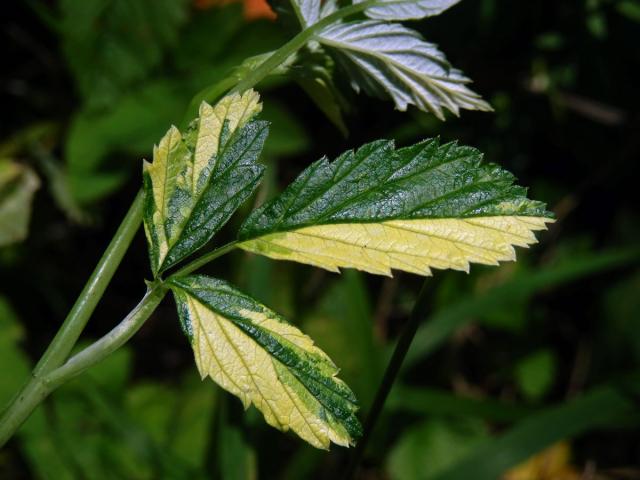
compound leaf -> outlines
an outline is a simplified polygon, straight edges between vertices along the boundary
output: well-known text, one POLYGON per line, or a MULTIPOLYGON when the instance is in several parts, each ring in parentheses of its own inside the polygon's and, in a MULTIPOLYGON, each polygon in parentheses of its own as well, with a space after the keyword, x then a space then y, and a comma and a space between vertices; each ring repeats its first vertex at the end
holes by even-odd
POLYGON ((144 212, 144 226, 149 244, 152 269, 155 276, 183 259, 206 244, 257 186, 263 174, 263 167, 256 162, 268 133, 267 122, 250 121, 262 109, 258 94, 252 90, 241 95, 236 94, 225 97, 214 107, 202 102, 198 119, 193 121, 183 135, 175 126, 171 128, 154 149, 154 163, 144 162, 143 174, 145 199, 144 212))
MULTIPOLYGON (((370 7, 365 10, 365 15, 372 19, 387 20, 417 20, 432 16, 438 15, 459 2, 461 0, 378 0, 370 7)), ((354 0, 354 3, 360 3, 366 0, 354 0)))
POLYGON ((202 378, 209 376, 224 389, 239 397, 246 409, 252 404, 263 413, 267 423, 283 431, 292 430, 316 448, 328 448, 331 442, 345 446, 352 444, 362 431, 355 413, 357 409, 355 394, 336 376, 339 371, 327 355, 314 345, 311 339, 273 312, 225 282, 201 275, 170 279, 170 285, 175 297, 183 329, 191 341, 197 366, 202 378))
POLYGON ((526 199, 526 189, 513 185, 514 176, 494 164, 482 164, 482 155, 476 149, 451 143, 440 146, 438 138, 396 150, 392 141, 382 140, 367 144, 355 152, 347 151, 331 163, 325 158, 313 163, 278 197, 253 212, 240 229, 238 247, 276 259, 292 260, 335 271, 342 267, 355 268, 376 274, 390 275, 392 268, 429 276, 432 268, 468 271, 470 262, 493 265, 515 259, 514 245, 523 247, 536 242, 533 231, 545 229, 552 216, 542 203, 526 199))
POLYGON ((373 96, 392 98, 398 110, 405 111, 410 104, 431 113, 444 120, 444 108, 458 115, 460 109, 490 111, 491 107, 477 94, 465 86, 471 81, 459 71, 449 65, 443 53, 439 51, 435 45, 427 42, 416 32, 398 24, 368 20, 333 25, 322 31, 316 39, 330 49, 339 63, 348 72, 353 88, 357 91, 363 90, 373 96))

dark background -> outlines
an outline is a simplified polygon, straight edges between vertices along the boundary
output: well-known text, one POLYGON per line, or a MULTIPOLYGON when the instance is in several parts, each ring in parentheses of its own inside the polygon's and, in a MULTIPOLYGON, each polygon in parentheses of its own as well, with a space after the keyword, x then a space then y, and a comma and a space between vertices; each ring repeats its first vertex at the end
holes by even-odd
MULTIPOLYGON (((463 112, 444 123, 418 111, 396 112, 390 103, 346 92, 352 107, 345 120, 351 135, 344 138, 295 84, 275 78, 259 88, 265 100, 265 117, 274 123, 263 159, 270 168, 259 199, 276 194, 313 160, 380 138, 394 138, 400 146, 433 136, 479 147, 487 159, 512 171, 535 199, 546 201, 559 219, 531 250, 519 250, 519 262, 495 268, 472 267, 471 275, 441 271, 429 279, 431 308, 366 455, 360 478, 425 479, 439 478, 640 479, 640 419, 638 415, 640 298, 638 183, 640 148, 640 2, 625 0, 516 2, 504 0, 465 0, 441 16, 412 24, 474 81, 473 87, 496 109, 494 113, 463 112), (524 472, 505 471, 544 451, 524 472)), ((0 32, 2 51, 0 154, 34 170, 42 183, 34 198, 28 238, 0 249, 0 399, 8 400, 56 332, 140 186, 140 163, 171 123, 180 124, 189 100, 247 57, 279 47, 287 33, 269 19, 247 20, 240 5, 221 7, 208 2, 134 0, 37 2, 32 1, 3 4, 0 32)), ((209 382, 199 383, 188 343, 180 332, 171 298, 166 300, 126 349, 53 395, 0 455, 0 478, 334 478, 346 463, 347 451, 317 452, 294 437, 268 428, 255 410, 243 413, 239 403, 209 382)), ((406 321, 422 280, 406 273, 387 280, 346 271, 342 276, 235 253, 205 269, 242 287, 307 331, 343 370, 341 374, 361 399, 364 418, 397 335, 406 321)), ((85 332, 88 339, 105 334, 139 301, 149 274, 144 236, 139 232, 85 332)), ((214 241, 218 245, 229 239, 254 201, 250 201, 214 241)))

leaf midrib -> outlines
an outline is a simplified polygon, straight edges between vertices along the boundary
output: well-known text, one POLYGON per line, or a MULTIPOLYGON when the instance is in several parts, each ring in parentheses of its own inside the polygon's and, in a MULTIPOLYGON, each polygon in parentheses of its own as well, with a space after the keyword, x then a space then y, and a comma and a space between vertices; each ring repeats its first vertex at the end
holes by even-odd
MULTIPOLYGON (((272 337, 282 345, 282 340, 292 344, 294 348, 299 349, 302 348, 287 340, 280 335, 256 324, 250 319, 237 315, 230 314, 212 305, 205 299, 198 295, 198 290, 180 283, 179 287, 202 305, 213 313, 230 321, 246 335, 250 338, 272 357, 293 373, 298 370, 286 364, 272 353, 261 343, 256 339, 242 327, 242 322, 248 322, 255 328, 272 337)), ((323 386, 338 397, 343 399, 347 402, 354 404, 351 400, 343 396, 340 392, 329 387, 314 379, 315 382, 323 386)), ((293 351, 294 355, 303 363, 307 363, 313 367, 313 364, 303 359, 297 352, 293 351)), ((231 295, 239 297, 235 292, 224 291, 225 295, 231 295)), ((254 301, 249 297, 243 297, 246 300, 254 301)), ((211 289, 211 293, 215 293, 217 289, 211 289)))
MULTIPOLYGON (((223 170, 219 172, 215 171, 216 165, 214 165, 208 180, 200 192, 194 195, 195 200, 189 214, 178 224, 178 228, 179 233, 172 242, 167 238, 168 249, 164 259, 158 270, 162 271, 165 266, 166 260, 170 255, 174 248, 181 243, 183 230, 191 219, 194 211, 198 208, 205 193, 212 185, 213 180, 225 175, 232 167, 236 166, 246 153, 254 144, 265 127, 256 132, 251 141, 238 157, 236 161, 230 164, 223 170)), ((253 122, 249 122, 242 127, 237 129, 215 156, 216 158, 216 164, 224 155, 245 128, 253 122)), ((231 199, 227 199, 226 204, 231 199)), ((213 161, 213 157, 209 161, 213 161)))

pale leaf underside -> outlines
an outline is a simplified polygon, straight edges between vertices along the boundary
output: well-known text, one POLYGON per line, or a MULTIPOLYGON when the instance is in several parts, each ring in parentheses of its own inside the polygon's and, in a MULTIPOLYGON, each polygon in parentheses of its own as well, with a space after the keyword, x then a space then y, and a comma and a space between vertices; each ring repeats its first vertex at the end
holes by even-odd
POLYGON ((23 240, 27 237, 33 198, 36 191, 40 186, 40 180, 33 170, 25 166, 7 159, 0 159, 0 247, 5 246, 23 240))
MULTIPOLYGON (((365 15, 370 18, 389 21, 392 20, 398 21, 407 20, 417 20, 432 16, 438 15, 457 3, 461 0, 377 0, 375 4, 365 10, 365 15)), ((367 0, 354 0, 354 3, 360 3, 367 0)))
POLYGON ((153 272, 157 275, 203 246, 226 221, 236 208, 251 194, 261 178, 263 167, 256 163, 267 133, 267 125, 263 122, 250 121, 261 109, 258 94, 252 90, 241 95, 232 95, 225 97, 214 106, 203 103, 200 108, 199 116, 183 134, 173 126, 154 149, 153 163, 144 163, 144 181, 145 199, 144 226, 149 243, 153 272))
POLYGON ((294 8, 299 21, 303 29, 315 24, 319 20, 321 4, 320 0, 298 0, 293 2, 294 8))
POLYGON ((317 39, 333 52, 341 66, 349 73, 353 87, 357 90, 363 89, 371 95, 391 98, 399 110, 404 111, 411 104, 422 110, 433 113, 440 119, 444 119, 444 110, 448 110, 458 116, 460 109, 490 111, 491 107, 476 93, 466 87, 471 81, 459 71, 451 67, 436 46, 427 42, 416 32, 398 24, 369 20, 332 25, 320 33, 317 39))

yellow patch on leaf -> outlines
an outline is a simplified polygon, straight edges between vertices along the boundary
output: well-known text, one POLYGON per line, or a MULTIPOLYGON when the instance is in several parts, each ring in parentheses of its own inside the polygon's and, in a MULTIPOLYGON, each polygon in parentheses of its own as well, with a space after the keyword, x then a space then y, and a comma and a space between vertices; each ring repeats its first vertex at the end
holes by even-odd
MULTIPOLYGON (((228 319, 214 312, 192 297, 187 296, 188 308, 191 313, 192 342, 197 366, 202 378, 209 376, 224 389, 240 398, 246 409, 252 404, 263 413, 267 423, 283 431, 292 430, 316 448, 327 449, 331 442, 348 447, 352 440, 347 431, 328 414, 318 415, 324 409, 319 402, 308 395, 303 397, 299 392, 304 388, 286 366, 270 355, 265 349, 228 319)), ((293 326, 254 311, 242 310, 238 313, 252 322, 310 353, 317 355, 330 362, 324 353, 314 345, 312 340, 293 326)))
POLYGON ((371 273, 391 276, 392 268, 422 275, 431 275, 431 268, 469 271, 469 263, 495 265, 499 262, 516 260, 514 246, 526 247, 536 242, 534 231, 547 229, 545 224, 554 220, 544 217, 512 216, 493 216, 459 219, 438 219, 394 220, 377 223, 352 223, 312 226, 286 232, 270 234, 240 243, 239 248, 276 259, 297 261, 337 272, 341 268, 354 268, 371 273))

